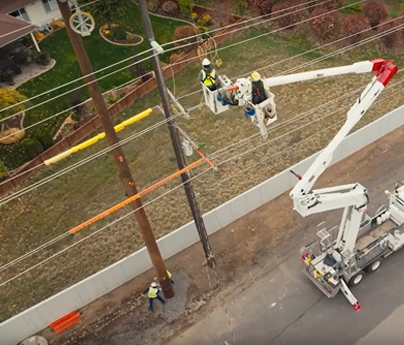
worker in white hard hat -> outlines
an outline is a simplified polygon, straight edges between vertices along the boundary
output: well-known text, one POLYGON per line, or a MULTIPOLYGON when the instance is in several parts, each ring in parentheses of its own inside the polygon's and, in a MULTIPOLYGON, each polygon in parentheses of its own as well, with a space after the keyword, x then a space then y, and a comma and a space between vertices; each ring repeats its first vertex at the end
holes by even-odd
POLYGON ((218 88, 219 84, 218 76, 216 71, 211 67, 211 63, 209 59, 205 58, 204 58, 202 62, 202 69, 198 75, 198 81, 200 82, 211 91, 215 91, 218 88))
POLYGON ((250 86, 249 87, 249 91, 251 94, 251 102, 255 105, 256 105, 266 100, 267 98, 265 91, 265 90, 269 90, 269 89, 261 79, 261 74, 256 71, 251 74, 251 77, 252 81, 250 86))
POLYGON ((150 286, 145 290, 143 291, 143 295, 146 295, 146 293, 149 300, 149 308, 147 308, 151 311, 153 311, 153 303, 155 299, 157 299, 163 304, 165 304, 165 301, 159 294, 161 290, 156 282, 152 282, 150 286))

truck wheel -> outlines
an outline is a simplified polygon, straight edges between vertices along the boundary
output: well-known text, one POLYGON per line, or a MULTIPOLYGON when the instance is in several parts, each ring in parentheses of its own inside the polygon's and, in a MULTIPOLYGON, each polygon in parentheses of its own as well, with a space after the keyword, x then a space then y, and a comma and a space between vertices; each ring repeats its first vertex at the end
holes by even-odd
POLYGON ((349 286, 352 287, 359 285, 360 283, 363 279, 365 275, 363 271, 360 271, 351 278, 349 282, 349 286))
POLYGON ((378 259, 372 262, 366 269, 369 273, 372 273, 378 270, 380 267, 382 263, 382 259, 380 259, 382 258, 378 259))

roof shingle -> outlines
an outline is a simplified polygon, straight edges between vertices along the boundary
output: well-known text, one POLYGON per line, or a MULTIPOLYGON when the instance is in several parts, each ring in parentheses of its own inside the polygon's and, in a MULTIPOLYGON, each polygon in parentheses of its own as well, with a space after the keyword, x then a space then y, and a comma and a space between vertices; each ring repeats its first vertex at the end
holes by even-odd
POLYGON ((20 38, 33 31, 37 30, 36 26, 13 17, 5 14, 0 13, 0 48, 20 38))

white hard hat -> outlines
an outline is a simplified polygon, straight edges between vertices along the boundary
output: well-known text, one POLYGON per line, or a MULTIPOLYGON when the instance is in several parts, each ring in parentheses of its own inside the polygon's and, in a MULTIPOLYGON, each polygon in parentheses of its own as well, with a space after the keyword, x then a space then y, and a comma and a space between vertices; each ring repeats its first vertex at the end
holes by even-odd
POLYGON ((156 288, 157 287, 157 283, 156 282, 152 282, 151 285, 151 287, 156 288))
POLYGON ((209 59, 205 58, 204 58, 202 62, 203 67, 204 66, 207 66, 211 64, 209 63, 211 63, 209 59))

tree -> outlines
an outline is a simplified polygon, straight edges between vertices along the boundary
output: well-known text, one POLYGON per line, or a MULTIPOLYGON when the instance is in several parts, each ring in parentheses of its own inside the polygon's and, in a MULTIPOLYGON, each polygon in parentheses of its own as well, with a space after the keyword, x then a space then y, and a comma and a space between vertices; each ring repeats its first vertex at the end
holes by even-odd
POLYGON ((95 2, 91 0, 81 0, 80 3, 83 4, 90 3, 88 10, 92 15, 101 17, 106 21, 108 25, 108 29, 111 30, 112 19, 114 15, 121 15, 125 14, 130 7, 130 0, 99 0, 95 2))
POLYGON ((274 18, 274 22, 280 27, 285 27, 292 28, 293 26, 304 18, 307 12, 303 8, 295 7, 301 3, 297 0, 287 0, 287 1, 280 3, 272 7, 272 15, 274 18), (289 10, 292 6, 294 10, 289 10))
POLYGON ((369 21, 372 28, 376 28, 381 21, 389 17, 389 11, 388 9, 385 5, 375 1, 371 0, 368 1, 366 1, 362 9, 363 14, 367 17, 369 21))
POLYGON ((322 7, 323 7, 329 10, 334 10, 339 8, 343 6, 345 2, 345 0, 332 0, 323 4, 322 7))
POLYGON ((361 32, 371 27, 367 18, 361 15, 355 14, 350 14, 345 17, 342 29, 342 36, 347 38, 343 41, 349 44, 354 44, 358 42, 363 38, 364 34, 365 33, 361 33, 361 32))
POLYGON ((245 16, 244 15, 247 9, 247 4, 245 0, 231 0, 232 5, 234 9, 234 13, 235 12, 241 16, 245 16))
POLYGON ((323 8, 319 8, 312 12, 310 17, 311 19, 309 23, 311 34, 317 39, 323 42, 328 42, 335 38, 339 35, 340 28, 340 24, 342 20, 342 15, 338 12, 330 13, 327 9, 323 8))
POLYGON ((390 18, 385 18, 387 19, 381 21, 377 27, 377 31, 385 34, 381 36, 381 40, 384 46, 389 49, 393 49, 401 45, 402 39, 402 34, 399 29, 398 31, 399 25, 399 24, 395 22, 390 22, 388 21, 392 19, 390 18), (388 33, 385 32, 390 32, 388 33))
POLYGON ((5 177, 8 170, 5 164, 1 159, 0 162, 0 180, 1 180, 5 177))
POLYGON ((247 0, 247 3, 249 7, 260 15, 270 14, 272 12, 272 8, 276 1, 277 0, 247 0))
MULTIPOLYGON (((0 109, 3 109, 14 105, 26 100, 26 97, 21 94, 17 91, 13 89, 10 89, 0 88, 0 109)), ((25 108, 25 104, 20 104, 15 106, 0 113, 0 119, 1 119, 20 112, 24 110, 25 108)))

